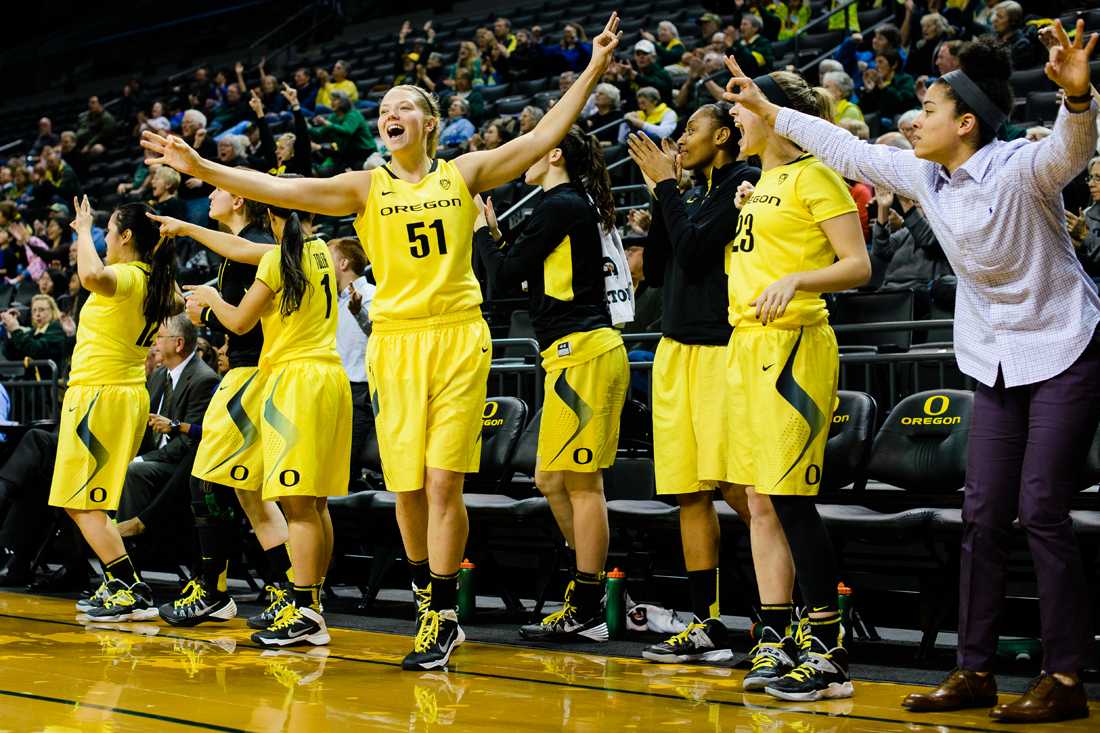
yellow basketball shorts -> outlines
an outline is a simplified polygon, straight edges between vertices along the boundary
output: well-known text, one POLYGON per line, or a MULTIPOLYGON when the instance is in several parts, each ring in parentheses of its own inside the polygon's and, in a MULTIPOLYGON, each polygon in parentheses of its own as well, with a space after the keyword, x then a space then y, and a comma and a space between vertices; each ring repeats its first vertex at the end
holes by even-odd
POLYGON ((150 414, 149 395, 145 385, 113 385, 109 386, 70 386, 66 391, 62 405, 58 447, 49 500, 51 506, 81 510, 114 510, 118 507, 128 467, 139 449, 150 414))
POLYGON ((213 396, 203 417, 201 440, 197 450, 192 476, 205 481, 244 490, 258 490, 262 488, 264 475, 263 464, 264 458, 260 430, 265 394, 263 373, 257 367, 237 367, 226 373, 213 396))
POLYGON ((753 486, 758 493, 773 495, 816 495, 820 485, 826 442, 835 405, 839 365, 837 343, 832 328, 827 323, 793 329, 751 326, 735 328, 728 347, 728 390, 730 482, 753 486))
POLYGON ((478 308, 452 314, 409 322, 384 322, 376 323, 367 347, 368 375, 386 489, 397 492, 414 491, 424 488, 427 467, 463 473, 476 473, 480 464, 482 422, 491 356, 491 336, 487 325, 478 308))
POLYGON ((728 441, 726 346, 684 344, 669 338, 662 338, 655 353, 652 376, 653 437, 656 490, 658 494, 677 494, 713 490, 719 481, 727 481, 729 452, 728 441))
POLYGON ((585 361, 558 369, 548 369, 545 376, 544 401, 540 423, 536 464, 539 471, 594 472, 613 465, 618 446, 621 414, 629 381, 629 364, 626 351, 620 341, 619 345, 585 361))
POLYGON ((266 375, 260 430, 263 452, 263 500, 271 500, 287 496, 310 496, 321 497, 346 495, 349 484, 352 411, 350 383, 341 365, 337 362, 302 360, 274 366, 266 375))

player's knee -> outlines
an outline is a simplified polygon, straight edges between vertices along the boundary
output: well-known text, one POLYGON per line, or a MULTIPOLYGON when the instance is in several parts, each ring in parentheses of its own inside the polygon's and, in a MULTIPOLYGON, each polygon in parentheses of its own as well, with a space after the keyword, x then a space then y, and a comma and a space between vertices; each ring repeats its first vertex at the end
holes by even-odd
POLYGON ((535 478, 535 482, 536 486, 543 495, 547 497, 559 494, 565 490, 564 475, 558 471, 536 471, 535 478))
POLYGON ((718 488, 725 502, 746 522, 750 520, 752 515, 752 508, 750 505, 747 487, 739 484, 731 484, 722 482, 718 484, 718 488))

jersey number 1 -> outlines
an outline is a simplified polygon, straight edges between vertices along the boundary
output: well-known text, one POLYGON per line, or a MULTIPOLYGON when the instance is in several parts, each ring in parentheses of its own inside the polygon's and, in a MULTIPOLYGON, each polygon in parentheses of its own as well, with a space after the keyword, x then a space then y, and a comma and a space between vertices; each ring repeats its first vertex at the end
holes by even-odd
MULTIPOLYGON (((409 241, 416 244, 410 248, 411 253, 414 258, 423 258, 429 255, 431 250, 428 234, 420 231, 426 225, 422 222, 414 222, 407 225, 409 241)), ((442 220, 437 219, 426 226, 435 230, 439 254, 443 255, 447 254, 447 248, 444 228, 442 220)))

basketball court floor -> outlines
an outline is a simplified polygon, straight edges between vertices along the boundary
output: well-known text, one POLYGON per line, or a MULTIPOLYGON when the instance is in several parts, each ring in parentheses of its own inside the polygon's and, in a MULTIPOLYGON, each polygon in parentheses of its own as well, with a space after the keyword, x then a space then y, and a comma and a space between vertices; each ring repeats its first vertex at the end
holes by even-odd
MULTIPOLYGON (((415 673, 401 671, 399 662, 410 646, 410 636, 334 628, 331 647, 270 651, 252 645, 243 622, 181 630, 157 623, 85 625, 77 621, 71 600, 0 592, 0 731, 291 731, 299 733, 318 731, 618 731, 715 731, 808 733, 1002 731, 1013 729, 993 722, 982 711, 916 717, 897 705, 915 686, 862 681, 853 699, 809 704, 785 703, 760 694, 743 694, 740 669, 684 665, 654 665, 640 660, 472 642, 462 645, 447 672, 415 673)), ((1028 732, 1098 730, 1100 704, 1093 702, 1091 720, 1053 726, 1030 726, 1028 732)))

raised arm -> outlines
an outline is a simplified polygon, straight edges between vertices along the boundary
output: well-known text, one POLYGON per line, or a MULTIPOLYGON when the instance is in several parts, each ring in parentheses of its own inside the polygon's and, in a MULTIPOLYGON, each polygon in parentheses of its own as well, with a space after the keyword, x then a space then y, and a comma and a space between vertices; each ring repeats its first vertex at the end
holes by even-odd
POLYGON ((88 198, 84 196, 82 200, 74 199, 75 218, 70 225, 76 234, 77 262, 77 272, 82 286, 90 292, 110 297, 116 293, 117 281, 115 274, 110 268, 106 267, 96 251, 91 232, 93 215, 88 198))
POLYGON ((773 104, 730 58, 725 60, 733 76, 727 86, 725 100, 741 105, 756 114, 780 134, 792 141, 846 178, 861 181, 899 193, 911 199, 920 200, 923 163, 910 151, 904 151, 884 145, 875 145, 863 142, 843 129, 825 120, 773 104))
POLYGON ((330 216, 344 216, 356 214, 361 210, 369 194, 370 173, 365 171, 348 172, 329 178, 280 178, 256 171, 227 166, 201 158, 195 150, 177 136, 166 137, 145 130, 140 144, 146 149, 146 165, 159 164, 168 165, 181 173, 195 177, 217 187, 248 199, 284 208, 308 211, 330 216))
POLYGON ((593 40, 591 59, 582 74, 554 106, 547 112, 534 129, 493 150, 468 153, 456 158, 455 163, 472 194, 491 189, 518 177, 540 158, 559 144, 566 135, 607 67, 619 42, 619 16, 613 12, 602 33, 593 40))
POLYGON ((245 264, 257 265, 264 254, 275 247, 270 244, 253 242, 229 233, 211 229, 170 217, 147 214, 148 217, 159 224, 161 236, 188 237, 194 239, 224 258, 245 264))
POLYGON ((1097 34, 1093 33, 1085 44, 1084 22, 1078 19, 1074 41, 1070 42, 1059 20, 1054 23, 1054 31, 1057 41, 1049 50, 1049 60, 1045 68, 1047 76, 1065 92, 1066 98, 1058 114, 1052 134, 1039 142, 1024 146, 1018 153, 1022 164, 1018 170, 1026 182, 1033 181, 1045 197, 1057 194, 1083 170, 1096 149, 1097 141, 1096 115, 1098 108, 1091 95, 1089 59, 1097 43, 1097 34))

